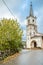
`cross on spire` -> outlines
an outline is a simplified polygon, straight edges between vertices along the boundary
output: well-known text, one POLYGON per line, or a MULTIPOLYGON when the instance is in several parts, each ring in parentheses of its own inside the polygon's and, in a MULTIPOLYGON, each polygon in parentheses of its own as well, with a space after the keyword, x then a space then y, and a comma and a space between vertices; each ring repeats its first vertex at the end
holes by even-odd
POLYGON ((28 16, 34 16, 33 13, 32 2, 30 4, 30 15, 28 16))

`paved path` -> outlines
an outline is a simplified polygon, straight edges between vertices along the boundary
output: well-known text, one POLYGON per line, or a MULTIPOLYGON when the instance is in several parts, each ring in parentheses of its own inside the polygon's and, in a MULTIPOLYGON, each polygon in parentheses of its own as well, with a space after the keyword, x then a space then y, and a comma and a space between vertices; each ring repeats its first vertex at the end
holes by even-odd
POLYGON ((12 60, 7 63, 3 64, 0 64, 1 65, 43 65, 43 50, 28 50, 30 51, 26 50, 22 50, 22 51, 19 56, 16 56, 18 57, 12 60))

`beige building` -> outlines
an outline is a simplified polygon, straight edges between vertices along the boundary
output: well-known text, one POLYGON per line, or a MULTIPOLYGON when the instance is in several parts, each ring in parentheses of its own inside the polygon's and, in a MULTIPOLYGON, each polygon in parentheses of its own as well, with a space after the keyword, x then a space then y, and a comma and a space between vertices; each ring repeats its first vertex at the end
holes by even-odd
POLYGON ((36 18, 37 17, 33 15, 32 3, 31 2, 30 8, 30 12, 28 17, 27 18, 26 32, 26 38, 27 36, 26 41, 26 48, 37 48, 38 47, 43 48, 43 34, 39 33, 37 30, 36 18))

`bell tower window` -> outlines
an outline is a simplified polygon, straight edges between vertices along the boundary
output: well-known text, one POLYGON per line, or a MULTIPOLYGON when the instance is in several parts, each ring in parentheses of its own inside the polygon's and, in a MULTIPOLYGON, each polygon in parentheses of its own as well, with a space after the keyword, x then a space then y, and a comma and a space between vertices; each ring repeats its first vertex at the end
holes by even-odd
POLYGON ((31 33, 30 31, 30 35, 31 37, 31 33))
POLYGON ((33 21, 34 23, 34 20, 33 21))
POLYGON ((28 25, 30 22, 30 20, 28 20, 28 25))
POLYGON ((30 21, 29 19, 28 22, 30 21))

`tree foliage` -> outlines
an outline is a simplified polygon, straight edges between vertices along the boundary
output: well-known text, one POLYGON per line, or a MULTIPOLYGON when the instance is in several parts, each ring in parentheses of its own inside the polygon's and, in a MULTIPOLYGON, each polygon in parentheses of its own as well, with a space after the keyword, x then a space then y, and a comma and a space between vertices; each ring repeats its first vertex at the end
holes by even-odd
POLYGON ((22 29, 20 27, 19 23, 18 23, 16 19, 16 21, 13 19, 7 19, 3 18, 0 22, 0 50, 5 50, 3 51, 7 50, 14 51, 15 52, 20 50, 18 49, 22 46, 19 45, 21 45, 22 37, 22 29))

